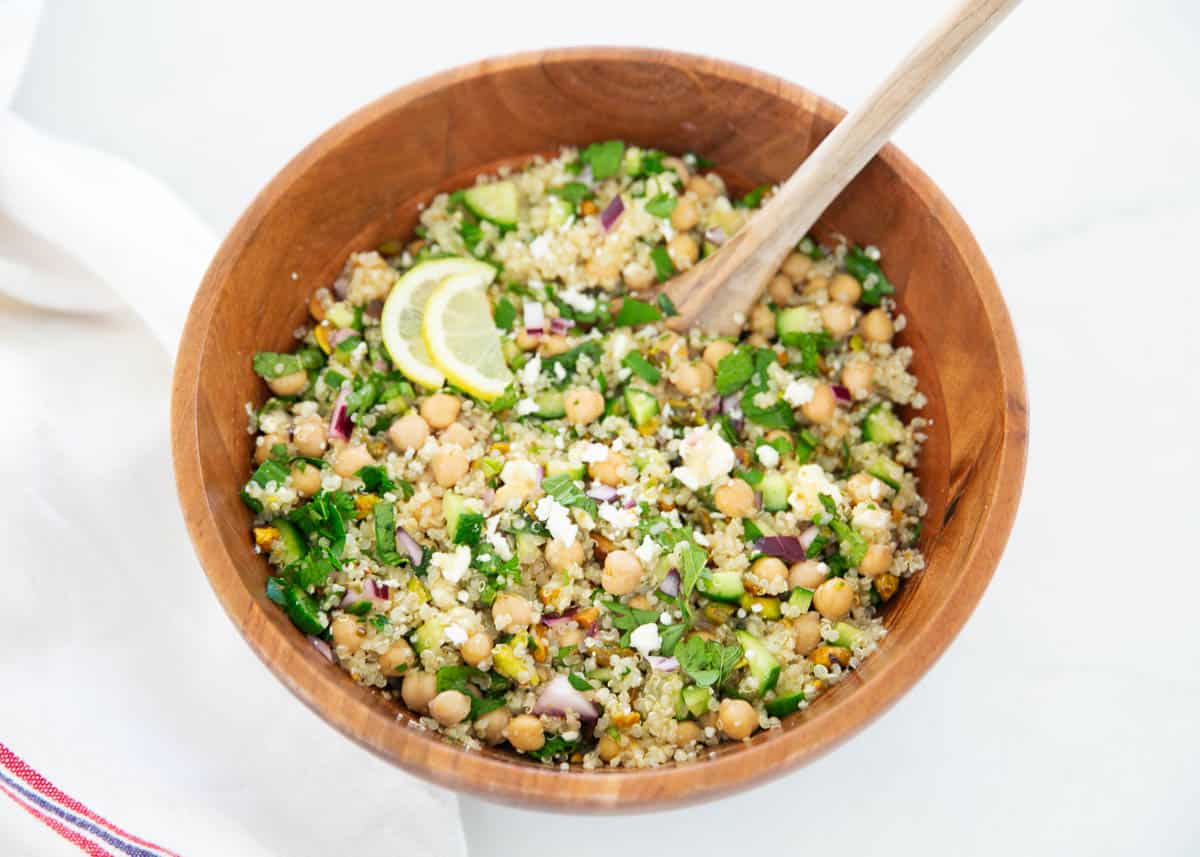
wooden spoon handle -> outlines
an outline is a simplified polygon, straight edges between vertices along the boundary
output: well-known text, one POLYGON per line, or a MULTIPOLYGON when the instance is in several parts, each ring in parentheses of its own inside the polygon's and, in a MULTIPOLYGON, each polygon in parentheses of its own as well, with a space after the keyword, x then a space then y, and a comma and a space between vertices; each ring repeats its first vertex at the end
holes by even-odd
MULTIPOLYGON (((820 215, 881 148, 899 124, 930 93, 1017 4, 1020 0, 964 0, 947 18, 934 28, 866 100, 848 114, 827 136, 766 205, 711 261, 711 270, 697 278, 683 277, 678 291, 669 283, 665 289, 690 323, 725 333, 736 331, 735 313, 747 313, 758 299, 767 281, 798 241, 809 231, 820 215)), ((697 275, 710 263, 695 268, 697 275)))

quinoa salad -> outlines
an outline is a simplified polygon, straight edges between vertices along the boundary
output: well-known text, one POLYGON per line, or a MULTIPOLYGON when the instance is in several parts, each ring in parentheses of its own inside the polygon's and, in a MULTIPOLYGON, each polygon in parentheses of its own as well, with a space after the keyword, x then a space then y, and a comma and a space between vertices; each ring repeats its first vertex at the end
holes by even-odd
POLYGON ((254 354, 253 367, 271 393, 261 406, 247 405, 255 457, 241 497, 254 513, 253 543, 270 564, 265 593, 331 662, 412 712, 411 723, 471 749, 503 745, 539 763, 587 768, 652 766, 701 758, 722 742, 746 740, 810 705, 875 652, 885 633, 879 610, 925 562, 917 546, 925 506, 914 471, 927 424, 909 350, 892 342, 904 325, 878 251, 837 237, 824 244, 806 237, 786 259, 735 338, 671 329, 674 307, 658 285, 718 250, 772 194, 766 185, 735 197, 709 162, 607 140, 484 177, 423 207, 414 235, 351 255, 337 281, 314 292, 292 350, 254 354))

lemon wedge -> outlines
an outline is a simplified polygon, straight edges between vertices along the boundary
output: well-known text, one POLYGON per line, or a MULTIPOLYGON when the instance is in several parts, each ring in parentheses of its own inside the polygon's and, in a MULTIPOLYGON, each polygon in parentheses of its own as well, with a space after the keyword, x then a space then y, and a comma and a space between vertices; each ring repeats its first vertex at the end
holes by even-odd
POLYGON ((495 278, 495 268, 473 259, 454 257, 432 260, 420 263, 403 275, 389 293, 382 312, 381 324, 384 343, 393 361, 403 374, 416 383, 426 388, 435 389, 443 385, 446 377, 430 358, 422 333, 422 321, 428 299, 440 282, 453 275, 468 275, 474 277, 484 289, 495 278))
POLYGON ((425 305, 422 326, 425 346, 434 364, 452 383, 475 397, 488 401, 494 400, 505 392, 513 377, 504 360, 499 332, 494 323, 485 289, 495 275, 490 268, 487 275, 474 271, 450 274, 436 287, 425 305))

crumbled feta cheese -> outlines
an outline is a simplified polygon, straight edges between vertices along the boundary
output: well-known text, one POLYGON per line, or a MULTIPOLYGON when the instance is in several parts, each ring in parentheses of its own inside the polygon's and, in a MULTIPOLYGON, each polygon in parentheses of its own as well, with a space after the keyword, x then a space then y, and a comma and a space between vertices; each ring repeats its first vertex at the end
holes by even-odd
POLYGON ((626 510, 612 504, 600 504, 598 512, 600 518, 613 526, 616 530, 629 530, 637 525, 639 517, 635 510, 626 510))
POLYGON ((627 333, 621 332, 617 332, 611 336, 609 344, 610 353, 615 363, 620 363, 629 352, 635 348, 635 344, 632 338, 627 333))
POLYGON ((488 536, 488 542, 502 561, 508 561, 512 556, 512 550, 507 539, 503 534, 497 533, 493 533, 488 536))
POLYGON ((765 444, 756 447, 756 455, 760 463, 769 468, 774 468, 779 464, 780 456, 778 452, 774 447, 765 444))
POLYGON ((471 556, 470 548, 464 545, 457 547, 453 553, 446 553, 440 552, 434 553, 431 562, 432 567, 440 571, 442 578, 452 583, 457 583, 464 577, 469 567, 471 556))
POLYGON ((635 553, 644 566, 642 567, 650 567, 657 559, 661 552, 660 546, 649 536, 645 536, 640 546, 635 549, 635 553))
POLYGON ((574 309, 582 313, 590 313, 595 310, 597 303, 596 299, 579 291, 574 288, 564 288, 558 292, 558 296, 566 303, 574 309))
POLYGON ((793 481, 792 491, 789 496, 789 503, 792 509, 804 519, 810 520, 824 512, 824 508, 820 501, 820 495, 825 494, 832 498, 839 507, 843 504, 843 497, 829 475, 818 464, 806 464, 799 468, 793 481))
POLYGON ((466 642, 468 636, 467 632, 457 625, 451 624, 446 627, 444 632, 447 640, 454 645, 459 646, 466 642))
POLYGON ((550 254, 550 233, 543 232, 529 244, 529 250, 531 255, 536 259, 544 259, 550 254))
POLYGON ((601 462, 607 459, 609 455, 609 448, 605 445, 601 443, 586 443, 582 449, 581 458, 582 462, 587 463, 596 463, 601 462))
POLYGON ((505 484, 522 485, 532 485, 537 483, 539 479, 539 467, 531 461, 514 459, 505 463, 500 474, 501 481, 505 484))
POLYGON ((722 438, 718 432, 707 427, 691 428, 681 442, 680 450, 683 466, 675 468, 673 473, 679 481, 692 490, 711 484, 714 480, 729 473, 734 467, 736 460, 732 447, 722 438))
POLYGON ((693 530, 693 540, 699 545, 705 547, 709 546, 710 542, 706 535, 699 530, 693 530))
POLYGON ((566 371, 562 364, 555 362, 553 369, 556 379, 561 382, 566 379, 566 371))
POLYGON ((662 643, 656 623, 648 623, 635 628, 630 635, 630 644, 644 656, 647 656, 659 649, 662 643))
POLYGON ((516 411, 519 416, 525 416, 536 412, 539 408, 538 404, 533 399, 527 398, 519 401, 516 407, 516 411))
POLYGON ((664 626, 668 626, 672 624, 675 618, 667 611, 663 611, 660 616, 660 621, 664 626))
POLYGON ((524 305, 523 314, 524 325, 527 330, 537 330, 544 329, 545 323, 545 319, 544 308, 540 302, 532 301, 527 301, 524 305))
POLYGON ((571 520, 570 514, 566 508, 551 497, 545 496, 539 500, 535 509, 535 516, 545 523, 552 537, 568 547, 574 543, 579 527, 571 520))
POLYGON ((891 525, 891 516, 887 511, 872 504, 859 504, 853 511, 851 522, 854 528, 867 533, 888 531, 891 525))
POLYGON ((541 372, 542 364, 540 357, 534 356, 531 360, 522 367, 519 374, 521 384, 526 387, 531 387, 535 385, 541 372))
POLYGON ((785 389, 783 395, 784 400, 793 407, 799 407, 809 402, 813 398, 814 392, 814 388, 810 383, 802 381, 792 381, 785 389))

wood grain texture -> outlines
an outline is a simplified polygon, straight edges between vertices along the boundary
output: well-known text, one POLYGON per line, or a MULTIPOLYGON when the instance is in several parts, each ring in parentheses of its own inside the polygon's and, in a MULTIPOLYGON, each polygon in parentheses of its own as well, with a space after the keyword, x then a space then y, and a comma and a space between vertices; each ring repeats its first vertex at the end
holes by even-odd
POLYGON ((751 222, 736 234, 718 253, 671 280, 664 288, 680 312, 671 324, 678 329, 696 326, 726 336, 739 332, 739 318, 746 318, 789 252, 808 232, 823 212, 887 141, 906 116, 914 110, 1020 1, 1016 0, 963 0, 939 22, 868 97, 844 118, 822 140, 751 222))
POLYGON ((1026 444, 1025 388, 1014 333, 991 271, 965 224, 928 178, 894 147, 884 147, 827 211, 816 230, 824 237, 836 232, 879 246, 910 325, 898 339, 915 350, 914 369, 931 401, 923 413, 934 421, 918 475, 930 508, 922 540, 929 568, 903 588, 884 616, 890 633, 864 667, 777 730, 719 750, 700 762, 643 771, 561 771, 527 763, 504 751, 467 752, 415 727, 397 705, 361 687, 319 655, 263 593, 268 564, 252 550, 249 513, 238 498, 252 452, 243 405, 265 397, 249 361, 256 350, 288 348, 311 291, 332 281, 347 254, 410 230, 420 201, 497 163, 511 163, 561 145, 616 137, 669 150, 703 152, 746 186, 789 175, 843 115, 839 109, 801 88, 753 70, 706 58, 640 49, 585 48, 525 54, 472 64, 404 87, 351 115, 302 151, 257 197, 226 238, 198 290, 180 345, 172 394, 173 450, 180 501, 198 556, 222 605, 258 656, 296 696, 338 730, 388 760, 435 782, 496 799, 578 811, 641 811, 708 799, 782 773, 835 747, 892 705, 946 649, 982 595, 1006 541, 1021 490, 1026 444))

